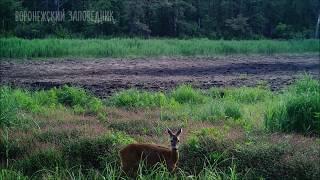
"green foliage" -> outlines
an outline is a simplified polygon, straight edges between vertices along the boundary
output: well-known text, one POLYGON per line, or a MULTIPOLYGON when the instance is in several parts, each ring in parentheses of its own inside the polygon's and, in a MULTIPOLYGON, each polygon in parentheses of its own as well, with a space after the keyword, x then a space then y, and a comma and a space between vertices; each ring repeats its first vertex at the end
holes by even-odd
POLYGON ((57 167, 62 167, 64 166, 64 162, 62 158, 62 154, 58 151, 50 149, 46 150, 42 150, 39 152, 32 154, 29 156, 20 161, 19 161, 15 164, 16 168, 21 170, 26 174, 30 176, 34 174, 36 172, 40 170, 45 169, 53 170, 57 167))
MULTIPOLYGON (((134 90, 122 91, 111 97, 107 102, 117 107, 146 108, 153 107, 156 113, 160 109, 160 120, 176 120, 176 121, 156 123, 150 119, 106 122, 109 128, 122 131, 143 138, 145 134, 157 139, 167 126, 177 126, 189 120, 199 120, 213 122, 197 124, 200 128, 194 132, 191 126, 180 147, 180 152, 179 168, 176 173, 170 173, 162 166, 157 166, 150 170, 142 170, 138 172, 138 179, 235 179, 239 178, 250 179, 264 178, 269 179, 276 179, 280 177, 287 179, 316 179, 320 176, 319 159, 319 139, 278 133, 269 135, 255 129, 254 133, 245 131, 238 126, 239 122, 252 123, 247 119, 252 118, 254 123, 258 123, 257 114, 266 110, 265 120, 267 129, 274 131, 295 132, 319 135, 319 119, 320 115, 319 106, 319 81, 313 80, 310 76, 306 76, 281 93, 275 93, 259 88, 249 88, 229 89, 215 88, 205 91, 194 89, 189 86, 181 86, 167 93, 159 93, 134 90), (302 137, 304 145, 300 144, 302 137)), ((98 112, 97 116, 105 111, 102 102, 82 89, 69 87, 55 88, 50 90, 33 92, 4 86, 0 88, 1 94, 1 107, 6 113, 1 114, 2 126, 0 144, 0 179, 24 179, 28 177, 36 179, 116 179, 127 178, 121 174, 118 151, 125 145, 135 141, 125 133, 111 132, 101 136, 84 137, 80 129, 59 129, 57 127, 35 130, 20 129, 28 132, 27 142, 22 138, 16 138, 18 134, 12 131, 15 136, 11 137, 10 126, 20 124, 20 113, 42 113, 43 110, 60 108, 66 106, 70 107, 74 112, 83 113, 98 112), (10 164, 3 169, 6 159, 10 164), (30 146, 36 144, 36 150, 30 146)))
POLYGON ((0 179, 7 180, 25 180, 29 179, 29 178, 23 175, 19 172, 12 170, 5 169, 1 169, 0 172, 0 179))
POLYGON ((320 119, 317 115, 320 111, 320 85, 318 81, 314 80, 310 77, 306 76, 298 81, 280 96, 277 102, 274 102, 269 105, 265 117, 265 123, 267 128, 272 131, 276 131, 278 130, 286 132, 295 132, 307 134, 320 134, 320 119))
POLYGON ((4 131, 0 131, 0 161, 7 161, 7 162, 12 159, 15 159, 21 157, 23 153, 28 147, 23 146, 25 145, 20 144, 18 140, 13 140, 9 139, 9 135, 8 128, 5 128, 4 131))
POLYGON ((262 40, 227 41, 223 40, 195 39, 184 40, 172 39, 135 39, 115 38, 106 40, 104 39, 89 39, 85 40, 81 39, 36 39, 30 40, 15 38, 0 38, 0 57, 5 58, 38 58, 61 57, 143 57, 166 56, 211 56, 229 54, 264 54, 287 53, 314 53, 318 52, 319 46, 317 40, 298 40, 284 41, 262 40))
POLYGON ((127 90, 121 91, 112 96, 109 100, 110 104, 119 107, 137 108, 150 107, 159 107, 161 103, 161 102, 166 101, 166 96, 162 93, 156 93, 144 92, 134 89, 129 89, 131 90, 127 90))
POLYGON ((271 97, 271 92, 265 89, 259 88, 254 88, 244 87, 240 87, 242 88, 237 88, 229 89, 225 90, 225 98, 234 100, 235 101, 241 103, 255 103, 263 101, 267 100, 266 99, 271 97))
POLYGON ((207 92, 207 95, 213 98, 214 99, 224 98, 225 96, 225 90, 223 88, 219 88, 214 87, 210 88, 207 92))
MULTIPOLYGON (((212 102, 202 105, 197 106, 193 106, 189 107, 190 109, 190 114, 187 116, 191 116, 193 120, 203 120, 212 121, 225 118, 224 109, 223 103, 220 101, 216 101, 218 102, 212 102)), ((187 110, 186 112, 188 112, 187 110)))
POLYGON ((64 105, 74 107, 72 108, 76 111, 74 112, 85 113, 91 113, 96 114, 101 111, 103 110, 103 104, 101 100, 89 94, 83 89, 75 87, 63 86, 62 88, 58 89, 57 90, 56 95, 57 93, 58 102, 64 105))
MULTIPOLYGON (((180 149, 181 155, 180 160, 182 168, 189 172, 199 172, 205 167, 209 165, 219 164, 229 159, 227 155, 227 151, 228 147, 232 146, 232 143, 224 138, 229 128, 225 127, 221 129, 213 128, 204 128, 200 130, 193 133, 189 138, 186 143, 182 145, 180 149)), ((223 164, 221 164, 222 168, 223 164)))
POLYGON ((227 101, 223 101, 219 100, 220 101, 209 101, 208 103, 200 104, 192 105, 194 104, 186 104, 177 106, 173 108, 170 108, 170 106, 166 106, 167 108, 162 109, 162 118, 160 119, 167 120, 196 120, 211 121, 213 122, 219 120, 223 120, 229 118, 235 119, 240 119, 242 116, 242 114, 240 106, 237 102, 228 100, 227 101))
POLYGON ((184 85, 180 86, 171 92, 171 96, 178 102, 182 104, 185 103, 196 104, 200 104, 205 102, 205 97, 200 90, 197 90, 193 88, 189 85, 184 85))
POLYGON ((0 115, 0 127, 3 128, 3 127, 12 125, 17 123, 18 118, 17 115, 18 110, 18 106, 15 100, 12 96, 11 93, 11 89, 8 87, 1 87, 0 90, 0 110, 1 108, 0 115))
POLYGON ((306 74, 307 75, 302 76, 301 78, 292 85, 289 87, 289 91, 298 94, 298 95, 308 93, 317 93, 319 92, 320 84, 319 79, 314 79, 310 76, 306 74))
MULTIPOLYGON (((285 179, 318 179, 316 178, 320 173, 320 166, 317 162, 319 157, 314 161, 309 159, 308 156, 314 156, 312 150, 302 153, 285 142, 273 144, 266 142, 257 142, 253 143, 249 143, 240 145, 234 150, 231 152, 236 160, 236 164, 240 165, 244 168, 251 168, 247 175, 249 177, 267 177, 272 179, 280 177, 280 176, 285 179)), ((311 149, 314 147, 310 147, 311 149)))
POLYGON ((288 39, 292 38, 293 36, 293 31, 291 26, 281 23, 280 23, 276 26, 275 31, 275 35, 277 38, 288 39))
POLYGON ((0 89, 0 105, 1 109, 0 118, 0 126, 8 126, 16 124, 20 124, 27 121, 20 117, 19 116, 19 112, 24 111, 39 114, 43 114, 48 111, 56 109, 67 106, 72 108, 74 112, 80 114, 85 113, 94 114, 98 114, 102 117, 105 117, 104 106, 101 100, 89 94, 84 90, 80 88, 65 86, 61 88, 54 88, 50 90, 44 91, 44 90, 32 92, 26 90, 18 89, 14 89, 5 86, 1 86, 0 89))
POLYGON ((224 110, 225 108, 224 112, 227 117, 230 117, 236 120, 236 119, 240 119, 242 117, 242 113, 240 109, 240 105, 238 103, 230 101, 226 101, 224 104, 224 110))
MULTIPOLYGON (((126 0, 115 0, 109 1, 97 0, 89 3, 87 0, 79 0, 74 3, 59 1, 55 3, 50 1, 44 1, 44 3, 40 3, 36 0, 30 0, 27 2, 23 2, 16 0, 1 0, 0 7, 2 10, 0 14, 3 20, 0 26, 2 35, 14 35, 25 38, 38 38, 52 36, 64 38, 69 37, 83 37, 90 38, 116 36, 163 37, 177 37, 181 38, 200 37, 206 37, 214 39, 239 39, 248 38, 252 39, 267 38, 292 38, 296 37, 307 38, 313 37, 314 28, 318 15, 319 1, 315 0, 305 0, 302 4, 301 0, 270 0, 266 1, 250 0, 240 2, 236 0, 203 1, 195 0, 156 1, 150 2, 144 0, 140 1, 126 0), (40 23, 32 21, 27 23, 23 22, 18 23, 19 19, 14 20, 16 16, 15 12, 20 10, 31 11, 42 11, 64 10, 66 14, 64 21, 40 23), (108 10, 112 10, 112 20, 105 22, 80 21, 69 23, 72 21, 68 15, 67 11, 81 11, 79 10, 93 11, 95 12, 108 10)), ((190 51, 185 51, 186 56, 190 51)))
MULTIPOLYGON (((242 98, 238 100, 239 102, 246 101, 254 101, 263 100, 260 96, 250 92, 250 88, 239 91, 243 94, 238 93, 234 93, 228 98, 221 98, 218 100, 212 100, 209 96, 213 97, 213 89, 208 92, 202 92, 201 90, 195 89, 188 85, 181 85, 167 94, 159 93, 153 93, 140 91, 133 89, 121 91, 110 97, 108 101, 110 104, 118 107, 137 108, 153 108, 160 107, 161 112, 160 117, 163 120, 185 120, 189 119, 198 120, 207 120, 211 121, 228 118, 239 119, 243 116, 241 110, 239 103, 235 100, 235 95, 241 96, 242 98), (243 97, 245 93, 245 91, 249 91, 245 97, 243 97), (251 96, 258 96, 252 98, 251 96)), ((220 96, 222 92, 217 92, 219 95, 220 96)))
POLYGON ((297 149, 291 146, 287 142, 275 143, 271 143, 262 137, 249 136, 254 140, 245 139, 234 141, 228 139, 227 136, 230 131, 230 129, 226 126, 222 128, 204 128, 191 134, 185 143, 181 147, 180 167, 186 171, 194 173, 199 172, 207 166, 213 165, 217 169, 224 171, 233 165, 237 166, 237 173, 242 177, 250 179, 262 178, 273 179, 280 177, 280 176, 286 179, 294 178, 301 179, 310 178, 312 179, 318 176, 320 172, 318 161, 319 157, 313 146, 310 146, 310 151, 308 151, 297 149), (310 157, 315 158, 314 160, 310 160, 310 157))
POLYGON ((91 167, 103 169, 107 163, 112 163, 116 162, 119 163, 118 151, 121 146, 127 144, 132 143, 135 141, 128 136, 122 133, 118 132, 112 132, 114 133, 109 133, 102 137, 94 138, 83 138, 65 145, 64 150, 64 155, 70 165, 74 166, 75 165, 81 165, 87 168, 93 168, 91 167))
POLYGON ((241 145, 234 150, 233 155, 236 159, 237 163, 243 167, 246 167, 251 169, 249 176, 254 177, 263 177, 276 178, 280 176, 284 177, 287 172, 287 166, 283 160, 282 162, 282 156, 287 153, 288 147, 282 146, 278 144, 276 145, 266 143, 262 143, 243 145, 241 145))
POLYGON ((57 96, 59 103, 69 106, 71 106, 71 107, 76 105, 83 106, 87 103, 88 97, 88 96, 84 89, 77 88, 75 87, 64 86, 58 91, 57 92, 57 96))

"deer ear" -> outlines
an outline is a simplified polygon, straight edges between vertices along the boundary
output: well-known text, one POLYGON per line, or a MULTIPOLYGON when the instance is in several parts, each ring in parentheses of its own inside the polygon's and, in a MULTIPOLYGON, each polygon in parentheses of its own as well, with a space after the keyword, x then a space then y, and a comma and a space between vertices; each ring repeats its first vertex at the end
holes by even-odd
POLYGON ((172 131, 168 128, 167 127, 167 131, 170 136, 174 136, 173 135, 172 131))
POLYGON ((177 131, 176 136, 179 136, 181 134, 182 130, 181 128, 177 131))

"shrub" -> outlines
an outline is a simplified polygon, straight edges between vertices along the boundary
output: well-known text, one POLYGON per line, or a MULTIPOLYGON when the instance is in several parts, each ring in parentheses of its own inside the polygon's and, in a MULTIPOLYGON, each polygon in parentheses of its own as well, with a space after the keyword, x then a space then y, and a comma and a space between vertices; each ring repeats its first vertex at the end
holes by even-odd
POLYGON ((313 149, 312 151, 310 146, 310 151, 306 150, 302 151, 291 145, 285 142, 277 143, 272 143, 261 141, 261 137, 259 142, 255 142, 238 145, 232 152, 233 157, 237 167, 241 167, 243 169, 251 169, 247 174, 248 177, 254 178, 261 177, 269 179, 277 179, 280 177, 283 179, 317 179, 320 173, 319 156, 319 149, 313 149))
POLYGON ((307 77, 301 80, 300 80, 286 91, 278 98, 278 102, 269 105, 267 109, 267 113, 265 115, 265 124, 267 128, 272 131, 297 132, 299 133, 310 134, 320 134, 320 119, 318 115, 320 111, 320 83, 307 77))
POLYGON ((227 117, 230 117, 236 120, 236 119, 240 119, 242 116, 242 114, 240 110, 240 105, 238 103, 234 102, 232 102, 228 101, 224 103, 224 112, 227 117))
POLYGON ((286 112, 287 116, 281 123, 281 129, 282 129, 288 132, 293 131, 301 133, 311 133, 320 134, 320 121, 319 117, 316 117, 316 113, 320 113, 320 94, 307 94, 305 95, 304 95, 293 97, 287 100, 286 108, 286 112))
POLYGON ((7 132, 8 133, 7 129, 3 130, 5 131, 0 131, 0 161, 6 160, 6 159, 10 160, 11 159, 15 159, 19 157, 26 151, 27 147, 25 147, 21 144, 20 144, 18 140, 14 139, 15 140, 9 139, 7 132))
POLYGON ((41 106, 45 106, 53 108, 57 106, 59 103, 58 101, 57 90, 56 88, 52 88, 52 89, 45 91, 44 90, 36 91, 33 94, 33 98, 35 102, 41 106))
POLYGON ((112 163, 116 162, 119 163, 118 151, 121 145, 128 144, 134 142, 134 140, 126 135, 122 133, 116 132, 118 133, 110 133, 102 137, 94 138, 85 138, 72 142, 69 144, 65 145, 64 150, 63 148, 65 158, 66 158, 70 165, 79 165, 83 166, 87 168, 98 168, 103 169, 107 163, 112 163))
POLYGON ((188 103, 197 104, 204 103, 206 99, 206 98, 200 90, 193 89, 190 85, 184 85, 180 86, 172 91, 171 95, 173 98, 173 99, 182 104, 184 103, 188 103))
POLYGON ((74 87, 70 87, 66 85, 59 89, 57 89, 57 92, 58 102, 65 105, 70 106, 72 107, 76 105, 85 106, 89 98, 85 90, 80 88, 74 87))
POLYGON ((232 155, 239 168, 241 166, 242 170, 250 169, 248 176, 253 177, 251 178, 261 177, 274 179, 280 177, 285 178, 288 168, 286 163, 282 160, 284 156, 287 152, 287 148, 289 148, 284 145, 276 144, 271 144, 264 142, 257 143, 251 143, 240 145, 232 151, 232 155))
POLYGON ((39 152, 34 153, 27 157, 22 160, 18 161, 16 165, 15 165, 17 169, 21 169, 24 174, 31 175, 32 175, 36 172, 43 169, 53 170, 57 167, 63 167, 64 165, 63 158, 62 160, 62 155, 59 151, 51 149, 47 149, 49 150, 42 150, 39 152))
POLYGON ((20 109, 31 112, 40 112, 40 106, 36 103, 32 97, 32 94, 28 91, 27 90, 15 89, 16 90, 12 90, 11 95, 12 93, 12 98, 14 98, 15 99, 17 104, 20 109))
POLYGON ((286 142, 276 143, 270 143, 268 139, 257 136, 250 139, 246 139, 234 141, 228 139, 227 135, 231 130, 227 127, 222 128, 204 128, 191 134, 185 143, 181 145, 180 154, 179 166, 187 172, 190 173, 201 173, 204 168, 212 166, 223 172, 234 165, 236 166, 238 175, 243 176, 249 179, 265 178, 268 179, 277 179, 280 177, 284 179, 317 179, 320 173, 319 156, 319 148, 313 148, 317 145, 308 148, 311 150, 300 150, 286 142))
POLYGON ((228 160, 227 148, 232 146, 232 143, 225 139, 224 136, 229 130, 225 128, 220 129, 212 128, 205 128, 200 130, 193 133, 184 144, 183 143, 180 149, 180 163, 181 168, 185 169, 187 172, 198 173, 205 167, 209 165, 219 164, 223 167, 221 163, 228 160))
POLYGON ((83 113, 89 113, 96 114, 103 113, 104 106, 101 100, 95 97, 94 97, 83 89, 82 88, 74 87, 64 86, 61 88, 57 89, 57 93, 58 102, 65 105, 70 106, 76 111, 74 112, 83 113))
POLYGON ((112 96, 109 100, 111 105, 113 105, 119 107, 137 108, 150 107, 160 107, 160 103, 161 105, 163 101, 166 101, 166 96, 162 93, 158 93, 144 92, 134 89, 131 89, 127 90, 121 91, 112 96))

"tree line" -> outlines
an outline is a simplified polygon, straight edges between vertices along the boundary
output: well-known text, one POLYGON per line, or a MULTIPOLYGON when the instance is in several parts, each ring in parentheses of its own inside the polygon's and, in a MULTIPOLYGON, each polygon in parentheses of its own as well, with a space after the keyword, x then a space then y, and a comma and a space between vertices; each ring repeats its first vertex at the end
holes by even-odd
POLYGON ((246 39, 279 38, 285 39, 296 38, 311 38, 315 37, 317 27, 317 21, 320 15, 320 0, 1 0, 0 5, 2 21, 1 24, 1 35, 6 36, 11 35, 26 38, 41 38, 50 36, 59 37, 81 37, 85 38, 114 36, 121 37, 175 37, 179 38, 200 37, 206 37, 212 39, 246 39), (99 23, 84 21, 38 22, 16 22, 16 11, 63 11, 112 11, 113 21, 99 22, 99 23))

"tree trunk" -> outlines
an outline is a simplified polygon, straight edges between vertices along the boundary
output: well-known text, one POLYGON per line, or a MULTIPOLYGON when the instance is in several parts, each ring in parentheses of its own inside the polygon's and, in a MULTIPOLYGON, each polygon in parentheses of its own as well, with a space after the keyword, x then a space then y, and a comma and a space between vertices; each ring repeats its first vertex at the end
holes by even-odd
POLYGON ((316 27, 315 38, 318 39, 319 37, 319 33, 320 19, 320 11, 319 13, 316 27))
POLYGON ((201 26, 201 21, 200 8, 200 0, 198 0, 197 3, 197 15, 198 23, 197 21, 198 25, 198 29, 200 30, 201 26))
POLYGON ((177 29, 178 13, 177 1, 175 1, 173 5, 173 33, 176 38, 178 34, 177 29))

